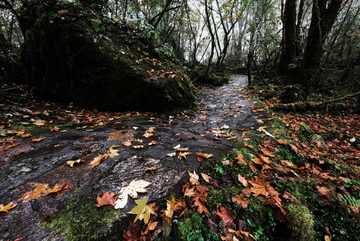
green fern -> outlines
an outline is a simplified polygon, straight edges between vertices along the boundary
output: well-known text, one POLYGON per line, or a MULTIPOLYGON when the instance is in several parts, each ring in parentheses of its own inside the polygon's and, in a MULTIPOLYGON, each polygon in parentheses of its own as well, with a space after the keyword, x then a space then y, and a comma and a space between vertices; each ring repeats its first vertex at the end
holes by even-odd
POLYGON ((344 203, 354 207, 359 208, 360 206, 360 199, 357 199, 352 196, 345 195, 339 194, 338 196, 340 201, 343 201, 344 203))
POLYGON ((317 142, 321 142, 323 145, 325 142, 325 141, 321 135, 317 134, 312 134, 311 136, 310 134, 310 139, 317 143, 317 142))

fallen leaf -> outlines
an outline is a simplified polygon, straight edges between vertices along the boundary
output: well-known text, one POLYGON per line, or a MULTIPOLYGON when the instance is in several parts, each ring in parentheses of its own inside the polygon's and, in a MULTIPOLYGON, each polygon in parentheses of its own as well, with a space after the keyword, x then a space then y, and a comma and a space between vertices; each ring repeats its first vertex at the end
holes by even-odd
POLYGON ((128 147, 132 145, 132 140, 129 140, 122 142, 123 145, 128 147))
POLYGON ((121 199, 119 195, 119 197, 116 203, 115 209, 123 208, 126 206, 128 198, 128 196, 130 196, 135 199, 136 198, 138 198, 138 193, 145 193, 148 191, 144 188, 151 184, 152 183, 142 180, 138 180, 136 181, 134 180, 130 182, 130 184, 125 187, 124 186, 121 190, 121 199))
POLYGON ((178 156, 179 159, 181 160, 182 159, 186 160, 186 156, 190 154, 192 154, 192 152, 180 152, 178 156))
POLYGON ((134 222, 139 219, 140 220, 144 220, 144 222, 146 225, 149 221, 151 213, 152 214, 156 215, 156 214, 152 208, 148 205, 147 206, 147 201, 146 197, 142 200, 135 200, 137 206, 132 209, 129 213, 133 214, 137 214, 137 216, 135 218, 134 222))
POLYGON ((106 190, 103 194, 103 195, 101 198, 98 194, 97 199, 97 203, 98 201, 97 207, 102 207, 100 206, 108 205, 115 206, 115 201, 118 196, 114 196, 115 194, 113 191, 110 195, 106 190))
POLYGON ((208 175, 203 173, 201 173, 201 175, 204 180, 209 183, 212 178, 208 175))
POLYGON ((73 161, 69 161, 65 162, 69 165, 71 166, 69 167, 73 167, 75 163, 78 163, 85 162, 85 160, 78 159, 78 160, 73 161))
POLYGON ((59 131, 61 129, 55 126, 54 127, 50 127, 48 128, 52 131, 51 132, 55 131, 59 131))
POLYGON ((176 156, 176 152, 171 153, 165 155, 168 155, 166 156, 172 157, 176 156))
POLYGON ((199 201, 200 200, 195 200, 194 204, 193 202, 193 207, 198 207, 197 210, 198 213, 200 214, 204 212, 206 216, 209 216, 209 211, 205 205, 203 205, 205 204, 199 201))
POLYGON ((153 133, 147 132, 146 131, 144 135, 142 135, 146 138, 150 138, 149 137, 153 136, 153 133))
POLYGON ((32 137, 31 142, 39 142, 45 139, 47 137, 40 137, 38 138, 33 138, 32 137))
POLYGON ((9 210, 17 206, 18 205, 13 205, 13 202, 10 203, 4 206, 3 204, 0 204, 0 212, 4 212, 8 213, 9 210))
POLYGON ((243 147, 247 147, 251 149, 254 149, 254 147, 248 144, 244 143, 243 146, 243 147))
POLYGON ((154 167, 147 168, 144 170, 145 172, 148 171, 155 171, 157 169, 156 166, 152 166, 154 167))
POLYGON ((23 200, 23 203, 29 200, 30 199, 38 199, 41 195, 43 193, 48 189, 49 185, 47 184, 41 184, 37 186, 36 186, 33 191, 26 192, 18 201, 23 200))
POLYGON ((44 120, 38 119, 40 120, 36 120, 34 123, 34 125, 41 126, 45 125, 46 121, 44 120))
POLYGON ((268 182, 264 179, 262 179, 257 176, 255 176, 256 181, 247 181, 254 186, 250 188, 251 192, 253 192, 255 197, 261 194, 265 196, 265 197, 269 195, 269 192, 266 187, 271 183, 269 182, 268 182))
POLYGON ((199 152, 196 152, 197 155, 201 157, 203 157, 207 159, 208 159, 214 156, 213 154, 207 154, 199 152))
POLYGON ((101 161, 103 157, 103 155, 99 154, 98 156, 93 159, 93 161, 88 165, 92 165, 90 166, 94 167, 100 164, 101 161))
POLYGON ((129 222, 128 226, 126 230, 123 230, 123 236, 125 240, 135 241, 140 240, 141 234, 140 235, 140 230, 142 225, 140 220, 136 221, 138 222, 133 223, 129 221, 129 222))
POLYGON ((142 145, 133 145, 132 148, 137 149, 142 149, 145 147, 142 145))
POLYGON ((26 133, 28 134, 21 134, 20 137, 22 138, 26 138, 31 136, 31 133, 26 133))
POLYGON ((151 141, 149 144, 148 142, 148 146, 155 145, 157 144, 155 140, 151 141))
POLYGON ((244 156, 240 153, 238 153, 236 158, 234 159, 237 160, 237 164, 246 165, 247 165, 247 163, 244 159, 244 156))
POLYGON ((239 174, 238 175, 238 179, 241 184, 245 187, 248 187, 248 181, 243 177, 239 174))
POLYGON ((198 185, 200 184, 198 180, 199 180, 199 176, 197 175, 195 170, 194 169, 194 173, 191 173, 188 171, 190 177, 189 180, 193 185, 198 185))
POLYGON ((69 187, 69 183, 64 183, 62 184, 56 184, 53 188, 49 189, 48 189, 44 192, 45 196, 49 194, 58 193, 56 194, 61 195, 63 191, 66 191, 69 187))
POLYGON ((225 206, 225 207, 223 206, 218 205, 217 207, 217 211, 215 211, 215 212, 225 224, 225 227, 229 229, 230 228, 232 227, 234 222, 233 217, 233 211, 229 207, 225 206), (220 212, 219 210, 219 206, 220 206, 220 212))
POLYGON ((88 137, 90 136, 84 138, 85 141, 91 141, 95 139, 92 137, 88 137))
POLYGON ((233 202, 240 206, 240 208, 246 209, 248 207, 249 201, 245 199, 245 194, 243 193, 239 195, 237 195, 231 198, 232 202, 233 202))

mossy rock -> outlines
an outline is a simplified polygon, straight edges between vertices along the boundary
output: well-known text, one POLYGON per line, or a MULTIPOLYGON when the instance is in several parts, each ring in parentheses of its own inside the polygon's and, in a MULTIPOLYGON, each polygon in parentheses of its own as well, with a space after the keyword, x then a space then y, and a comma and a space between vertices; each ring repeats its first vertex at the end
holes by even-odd
POLYGON ((282 103, 291 103, 295 102, 304 101, 306 98, 305 90, 304 92, 302 85, 291 85, 286 87, 285 86, 284 92, 280 95, 280 99, 282 103))
POLYGON ((124 23, 116 23, 108 18, 97 15, 77 3, 63 3, 53 0, 44 5, 41 1, 30 1, 20 16, 27 16, 26 27, 26 38, 22 53, 22 60, 26 67, 28 84, 35 87, 38 95, 48 100, 70 103, 71 102, 82 107, 113 111, 135 110, 142 111, 154 111, 158 112, 182 108, 187 108, 195 102, 195 91, 189 77, 185 73, 181 66, 172 63, 172 59, 157 51, 151 41, 147 38, 137 29, 128 26, 124 23))

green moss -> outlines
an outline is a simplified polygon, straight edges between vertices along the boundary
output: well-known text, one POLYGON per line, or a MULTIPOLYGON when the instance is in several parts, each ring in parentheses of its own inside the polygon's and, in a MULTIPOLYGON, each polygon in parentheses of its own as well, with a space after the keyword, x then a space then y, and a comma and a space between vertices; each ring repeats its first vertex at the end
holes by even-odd
POLYGON ((213 187, 209 187, 208 197, 212 197, 207 199, 209 206, 214 207, 216 207, 219 203, 223 203, 227 201, 228 200, 223 200, 227 197, 231 197, 240 194, 243 188, 238 187, 235 185, 231 186, 233 187, 222 186, 221 185, 219 189, 214 189, 213 187))
POLYGON ((293 240, 302 241, 313 240, 314 238, 315 233, 314 228, 314 223, 313 216, 308 208, 303 204, 299 202, 297 203, 285 203, 284 208, 287 212, 287 217, 291 220, 292 224, 288 224, 288 229, 291 229, 289 240, 293 240))
POLYGON ((111 228, 114 221, 120 218, 121 211, 115 209, 111 206, 105 206, 98 208, 96 205, 96 194, 88 195, 93 198, 83 198, 78 195, 80 188, 72 193, 71 197, 66 201, 59 208, 60 211, 51 215, 52 220, 48 220, 39 224, 45 229, 52 230, 53 232, 66 238, 66 240, 87 240, 101 236, 102 232, 108 231, 104 228, 111 228))

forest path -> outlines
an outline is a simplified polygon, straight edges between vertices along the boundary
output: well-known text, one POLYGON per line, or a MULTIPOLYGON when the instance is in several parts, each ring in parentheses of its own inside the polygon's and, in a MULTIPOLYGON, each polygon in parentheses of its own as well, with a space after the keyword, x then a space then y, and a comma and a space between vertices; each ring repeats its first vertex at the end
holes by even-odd
POLYGON ((200 167, 196 152, 213 154, 212 160, 218 159, 226 154, 236 140, 245 141, 259 134, 256 130, 258 126, 265 125, 261 119, 262 112, 253 111, 255 103, 247 96, 240 94, 240 90, 247 84, 247 76, 238 75, 233 77, 231 82, 215 90, 207 91, 200 94, 198 111, 187 115, 164 118, 153 116, 141 116, 93 128, 83 125, 65 128, 66 132, 52 132, 41 136, 47 137, 43 141, 35 143, 23 139, 19 145, 10 152, 0 153, 0 203, 5 205, 15 200, 16 207, 6 215, 0 216, 0 240, 14 239, 26 236, 25 240, 65 240, 70 238, 86 240, 108 230, 115 220, 120 219, 136 205, 131 197, 123 210, 116 210, 112 207, 98 208, 96 199, 97 195, 102 196, 105 191, 119 195, 122 187, 134 180, 145 180, 151 183, 147 188, 148 193, 139 195, 139 199, 147 198, 150 202, 166 196, 171 191, 179 192, 179 188, 175 187, 180 181, 185 179, 188 170, 192 171, 200 167), (60 195, 43 196, 23 202, 17 200, 40 184, 49 184, 50 188, 62 183, 69 183, 67 190, 60 195), (91 167, 90 162, 100 154, 106 154, 110 147, 115 145, 119 155, 112 158, 103 158, 98 166, 91 167), (78 159, 85 160, 85 163, 75 164, 73 169, 65 162, 78 159), (174 147, 180 144, 181 148, 188 147, 189 154, 182 152, 175 152, 174 147), (48 227, 52 226, 52 230, 45 229, 40 225, 45 215, 51 215, 51 221, 45 220, 42 225, 48 227), (132 147, 123 146, 122 142, 132 140, 132 147), (152 172, 145 172, 145 168, 157 168, 152 172), (183 158, 179 160, 179 153, 184 153, 183 158), (246 137, 241 129, 247 129, 246 137), (83 140, 91 136, 94 140, 83 140), (153 136, 146 137, 146 132, 153 136), (17 155, 22 149, 24 153, 17 155), (135 141, 141 139, 142 143, 135 141), (67 235, 66 239, 62 234, 67 235))

